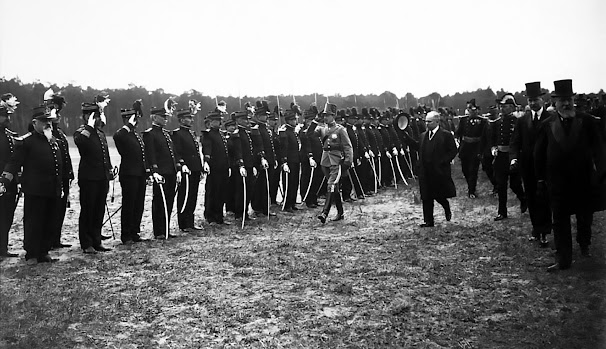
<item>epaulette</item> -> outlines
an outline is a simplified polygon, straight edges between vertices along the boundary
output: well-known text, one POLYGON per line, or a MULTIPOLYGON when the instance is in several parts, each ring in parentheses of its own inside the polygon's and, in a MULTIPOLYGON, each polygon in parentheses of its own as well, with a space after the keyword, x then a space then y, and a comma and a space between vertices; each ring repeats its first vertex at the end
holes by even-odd
POLYGON ((17 141, 23 141, 32 135, 32 132, 29 132, 21 136, 13 138, 17 141))
POLYGON ((278 129, 278 132, 282 132, 287 130, 286 125, 285 124, 281 125, 278 129))
POLYGON ((147 133, 151 131, 152 131, 153 128, 151 127, 146 130, 141 133, 147 133))

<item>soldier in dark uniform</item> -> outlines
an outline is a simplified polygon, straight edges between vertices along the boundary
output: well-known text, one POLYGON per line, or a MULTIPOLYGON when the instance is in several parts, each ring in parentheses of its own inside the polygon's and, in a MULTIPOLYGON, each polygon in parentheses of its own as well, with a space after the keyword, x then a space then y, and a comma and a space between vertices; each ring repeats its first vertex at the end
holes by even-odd
POLYGON ((309 109, 303 111, 304 125, 300 133, 301 145, 301 159, 308 159, 307 161, 302 160, 301 165, 301 184, 300 182, 301 193, 305 198, 305 203, 308 208, 316 208, 318 204, 317 199, 317 192, 324 176, 319 166, 322 153, 322 143, 321 139, 314 129, 318 126, 318 121, 314 119, 319 115, 316 104, 312 104, 309 109))
POLYGON ((121 221, 121 241, 127 245, 137 242, 143 241, 140 228, 144 207, 146 187, 146 180, 151 174, 151 170, 145 152, 145 145, 142 138, 136 130, 140 117, 142 117, 142 105, 140 99, 133 104, 133 109, 122 109, 121 114, 124 126, 114 133, 113 138, 117 149, 121 157, 119 173, 119 179, 122 192, 121 221))
POLYGON ((301 144, 298 133, 295 129, 297 125, 297 115, 296 111, 292 109, 285 110, 284 118, 285 122, 279 129, 280 141, 280 147, 278 151, 280 164, 282 168, 282 182, 286 191, 284 195, 283 211, 291 213, 299 208, 295 207, 299 185, 299 174, 301 163, 300 153, 301 144))
POLYGON ((95 103, 82 103, 83 120, 88 124, 79 127, 74 134, 74 140, 80 154, 80 162, 78 172, 78 183, 80 190, 80 204, 81 208, 79 220, 79 238, 81 247, 84 253, 91 254, 111 250, 101 245, 101 235, 104 215, 106 210, 106 199, 109 187, 109 182, 114 176, 107 143, 106 137, 102 129, 106 123, 105 115, 103 110, 109 101, 108 97, 99 95, 95 99, 95 103))
POLYGON ((377 109, 371 107, 370 111, 371 117, 371 124, 370 129, 373 134, 377 144, 377 153, 375 153, 375 170, 377 175, 379 188, 383 188, 383 173, 382 169, 384 161, 390 161, 384 157, 384 141, 383 137, 381 133, 379 121, 379 113, 377 109))
POLYGON ((261 162, 261 170, 256 181, 252 196, 251 206, 257 215, 269 216, 274 216, 276 214, 268 211, 268 184, 273 176, 278 164, 276 158, 276 149, 267 124, 267 120, 270 113, 269 107, 267 101, 256 101, 256 107, 254 110, 254 119, 258 127, 259 134, 263 145, 263 152, 261 162))
POLYGON ((194 213, 197 202, 198 190, 201 177, 202 165, 200 146, 196 132, 192 128, 193 122, 193 118, 197 112, 199 106, 196 101, 190 101, 190 109, 185 109, 177 111, 177 115, 180 126, 172 132, 172 138, 175 151, 183 162, 181 169, 182 174, 189 178, 183 178, 183 183, 179 186, 177 198, 178 224, 181 231, 187 232, 203 230, 202 228, 194 224, 194 213), (186 191, 188 189, 187 202, 184 203, 186 191), (188 186, 184 183, 188 180, 188 186))
POLYGON ((499 112, 497 106, 489 106, 489 114, 486 125, 484 137, 485 141, 482 146, 482 155, 481 162, 483 171, 485 172, 489 180, 493 187, 492 193, 493 197, 497 195, 497 187, 496 180, 494 174, 494 157, 492 154, 490 140, 496 138, 496 121, 500 120, 499 112))
POLYGON ((572 240, 570 216, 575 213, 577 224, 577 235, 576 240, 579 245, 582 256, 590 256, 589 249, 591 242, 591 227, 594 210, 592 196, 596 195, 595 184, 606 182, 606 170, 604 160, 604 145, 600 143, 600 135, 597 121, 590 115, 574 110, 572 80, 554 81, 555 89, 551 96, 555 101, 556 115, 548 118, 541 125, 536 143, 534 163, 537 181, 537 188, 539 196, 548 194, 553 217, 553 229, 556 248, 556 263, 548 268, 548 271, 571 268, 572 260, 572 240))
POLYGON ((171 217, 177 185, 181 182, 182 174, 181 170, 183 162, 174 149, 174 145, 169 131, 164 128, 166 126, 168 117, 174 112, 174 103, 170 99, 165 102, 164 107, 156 108, 151 108, 152 122, 152 127, 143 132, 143 139, 145 146, 145 153, 154 179, 153 188, 152 213, 153 229, 155 239, 165 239, 167 235, 170 238, 175 236, 166 231, 168 225, 170 229, 170 222, 166 221, 171 217), (165 202, 163 201, 161 187, 164 193, 165 202))
POLYGON ((357 111, 354 107, 355 114, 350 110, 345 111, 345 127, 352 145, 353 157, 353 163, 351 168, 345 171, 348 171, 348 175, 351 180, 344 180, 342 183, 342 190, 343 200, 346 202, 350 202, 359 198, 363 198, 363 190, 360 185, 356 176, 357 170, 354 173, 354 168, 362 163, 361 159, 362 159, 364 152, 364 146, 359 137, 355 124, 357 120, 357 111), (353 189, 355 194, 355 199, 352 199, 351 194, 353 189))
POLYGON ((401 169, 401 164, 405 161, 401 157, 405 155, 404 148, 401 142, 400 138, 393 125, 393 119, 398 113, 396 109, 392 108, 390 112, 386 114, 387 119, 384 119, 384 123, 383 127, 386 128, 392 145, 391 150, 391 161, 394 167, 395 174, 394 183, 403 176, 400 175, 401 169))
POLYGON ((252 197, 252 189, 258 174, 258 168, 260 165, 260 155, 263 151, 263 146, 258 129, 250 126, 250 116, 248 111, 240 111, 232 113, 232 118, 235 119, 238 126, 237 130, 242 159, 242 164, 237 164, 240 177, 245 178, 246 184, 246 202, 244 202, 244 185, 242 178, 238 178, 236 173, 234 185, 235 185, 235 207, 234 216, 236 220, 240 220, 244 216, 246 220, 251 219, 248 214, 248 210, 252 197))
POLYGON ((510 149, 510 142, 515 128, 516 118, 513 113, 518 105, 513 95, 508 93, 501 97, 499 104, 501 106, 502 118, 495 122, 494 137, 489 140, 492 154, 496 157, 494 161, 494 171, 498 192, 498 213, 494 220, 499 221, 507 218, 507 185, 509 180, 512 190, 519 200, 522 213, 526 212, 527 206, 519 172, 514 169, 510 169, 509 153, 510 149))
POLYGON ((388 126, 391 122, 391 112, 386 111, 378 117, 380 124, 378 128, 383 140, 383 144, 382 155, 384 155, 381 171, 382 184, 386 187, 390 186, 392 183, 396 183, 397 177, 394 178, 394 174, 395 166, 393 157, 398 155, 396 148, 397 147, 396 140, 391 137, 388 126))
MULTIPOLYGON (((278 113, 275 109, 274 112, 268 116, 267 122, 268 126, 267 129, 273 144, 274 150, 276 150, 280 147, 280 143, 278 129, 278 113)), ((270 201, 272 205, 277 205, 276 199, 279 185, 280 175, 280 170, 276 167, 273 172, 270 176, 269 180, 270 184, 270 201)), ((276 160, 276 166, 278 163, 277 158, 276 160)))
POLYGON ((344 220, 344 215, 339 188, 339 183, 342 177, 343 170, 351 167, 353 162, 353 154, 352 145, 345 128, 335 122, 335 118, 337 110, 336 105, 328 103, 323 111, 327 127, 316 131, 322 135, 323 143, 323 152, 321 162, 322 169, 327 179, 327 196, 322 213, 316 217, 324 224, 331 208, 333 203, 337 208, 337 215, 332 221, 344 220))
MULTIPOLYGON (((11 117, 19 103, 16 98, 11 93, 6 93, 0 99, 0 170, 4 169, 14 151, 17 133, 10 129, 11 117)), ((18 192, 17 183, 17 178, 6 184, 5 188, 6 192, 0 197, 0 257, 17 257, 19 254, 8 252, 8 236, 13 221, 16 205, 18 192)))
POLYGON ((359 194, 358 198, 370 195, 375 186, 372 183, 373 174, 369 162, 371 158, 369 152, 369 142, 364 121, 354 106, 351 110, 351 114, 355 121, 354 124, 360 147, 359 154, 360 152, 359 162, 355 164, 357 177, 359 178, 364 195, 359 194))
POLYGON ((228 141, 230 138, 226 131, 220 130, 221 122, 221 111, 214 111, 208 114, 207 118, 210 122, 210 129, 203 131, 202 148, 204 155, 204 170, 207 174, 205 188, 205 207, 204 216, 209 224, 230 224, 224 220, 223 209, 228 196, 226 190, 230 179, 230 160, 228 149, 228 141))
POLYGON ((34 107, 33 118, 33 131, 15 139, 15 146, 13 155, 5 167, 0 180, 0 194, 6 191, 6 187, 16 180, 17 174, 22 167, 21 183, 24 195, 24 248, 26 252, 25 258, 28 264, 34 264, 54 261, 48 253, 51 248, 49 236, 51 232, 48 228, 53 222, 53 214, 62 195, 63 162, 60 150, 56 140, 52 135, 51 109, 47 106, 34 107))
POLYGON ((532 241, 540 241, 541 247, 548 247, 548 242, 546 236, 551 230, 551 212, 549 208, 549 204, 546 197, 540 197, 536 195, 536 189, 537 181, 534 166, 534 150, 537 137, 541 123, 550 117, 549 113, 545 110, 543 98, 544 92, 541 91, 540 82, 526 83, 526 95, 531 111, 518 119, 510 143, 510 166, 514 168, 518 168, 521 173, 527 200, 529 213, 533 228, 529 240, 532 241))
POLYGON ((460 141, 459 156, 461 163, 462 171, 467 183, 468 189, 468 197, 473 199, 477 197, 476 189, 478 176, 478 172, 482 155, 482 150, 486 141, 485 134, 485 130, 487 122, 485 119, 479 117, 475 99, 471 99, 467 104, 467 109, 470 115, 460 119, 458 127, 455 133, 455 137, 460 141))
POLYGON ((51 230, 50 239, 51 248, 56 249, 56 248, 71 247, 71 244, 65 244, 61 243, 61 234, 66 210, 69 204, 69 192, 74 176, 71 158, 69 151, 69 145, 67 137, 59 125, 61 117, 60 112, 66 103, 63 97, 55 93, 50 88, 45 94, 44 103, 51 108, 51 113, 56 114, 52 119, 53 131, 52 133, 56 140, 62 154, 63 166, 63 177, 62 182, 63 194, 59 201, 53 216, 54 219, 51 230))
MULTIPOLYGON (((380 152, 378 145, 378 141, 374 132, 374 127, 371 122, 372 118, 371 114, 368 112, 368 108, 362 108, 363 121, 364 129, 365 136, 368 142, 368 150, 369 158, 366 159, 370 168, 370 173, 371 177, 366 190, 368 195, 375 189, 375 182, 377 182, 376 158, 380 152)), ((378 185, 380 183, 376 183, 378 185)))

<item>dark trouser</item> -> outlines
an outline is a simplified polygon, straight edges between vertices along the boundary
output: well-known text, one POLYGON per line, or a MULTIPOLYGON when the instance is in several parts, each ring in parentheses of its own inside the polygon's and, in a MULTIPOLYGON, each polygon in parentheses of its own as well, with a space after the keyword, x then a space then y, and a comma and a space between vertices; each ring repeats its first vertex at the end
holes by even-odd
POLYGON ((69 185, 70 179, 66 178, 62 179, 63 198, 57 198, 57 204, 53 213, 51 224, 50 241, 51 247, 55 247, 61 245, 61 238, 62 228, 66 211, 69 194, 69 185))
MULTIPOLYGON (((166 235, 166 218, 170 219, 172 212, 175 194, 176 174, 169 175, 161 175, 164 177, 165 183, 161 184, 166 198, 166 214, 159 183, 154 182, 153 187, 152 212, 153 229, 155 237, 166 235)), ((169 231, 170 229, 170 220, 169 222, 169 231)))
POLYGON ((246 167, 247 177, 242 177, 241 177, 238 169, 236 173, 232 173, 232 178, 238 182, 234 182, 235 188, 234 214, 236 219, 241 218, 245 213, 248 218, 248 208, 251 201, 252 189, 256 180, 254 179, 252 167, 246 167), (242 178, 244 178, 246 183, 246 202, 244 202, 244 183, 242 178))
POLYGON ((50 231, 48 227, 52 220, 52 216, 59 197, 45 197, 26 194, 24 200, 24 214, 23 218, 24 224, 24 249, 26 253, 25 259, 36 258, 40 258, 46 256, 51 247, 50 244, 50 231))
POLYGON ((267 178, 271 178, 273 174, 273 169, 268 168, 267 171, 262 169, 260 171, 254 185, 253 192, 251 200, 251 205, 252 209, 256 212, 260 212, 266 215, 268 214, 268 185, 267 178))
POLYGON ((342 192, 344 200, 350 199, 352 190, 354 190, 356 197, 362 197, 362 189, 358 182, 358 178, 356 175, 358 172, 357 168, 354 172, 354 168, 350 168, 348 171, 348 175, 349 179, 342 179, 342 192), (351 186, 353 182, 353 187, 351 186))
MULTIPOLYGON (((311 187, 309 187, 309 192, 305 201, 306 205, 310 206, 311 205, 318 205, 318 193, 321 189, 320 186, 323 182, 324 176, 320 164, 313 170, 313 175, 311 178, 311 187)), ((301 189, 303 186, 301 183, 301 189)), ((307 187, 304 189, 307 190, 307 187)), ((305 193, 302 194, 305 195, 305 193)))
POLYGON ((16 197, 17 193, 15 184, 12 183, 7 186, 7 191, 4 195, 0 196, 0 254, 6 254, 8 247, 8 237, 10 229, 11 228, 14 216, 14 212, 16 208, 16 197))
POLYGON ((369 160, 363 158, 361 165, 357 167, 357 172, 363 188, 364 194, 369 192, 374 191, 373 177, 374 175, 370 166, 369 160))
POLYGON ((228 186, 224 189, 225 207, 226 212, 230 212, 235 213, 236 211, 236 203, 235 205, 236 197, 236 187, 242 183, 241 178, 239 171, 239 167, 231 167, 231 176, 227 180, 228 186))
POLYGON ((121 238, 122 242, 138 240, 140 237, 140 227, 144 208, 146 185, 146 176, 136 176, 120 175, 119 179, 121 187, 122 195, 121 222, 121 238))
POLYGON ((342 178, 341 166, 337 165, 331 165, 330 167, 322 166, 321 167, 323 173, 326 178, 327 186, 327 191, 326 200, 322 212, 326 217, 329 213, 331 209, 333 202, 337 208, 338 214, 343 215, 343 209, 339 187, 339 184, 342 178))
POLYGON ((295 207, 297 198, 297 194, 299 186, 299 179, 300 163, 288 162, 288 166, 291 172, 287 174, 283 174, 282 179, 283 184, 284 182, 284 188, 288 187, 285 196, 286 203, 283 207, 286 209, 295 207), (288 181, 288 184, 285 182, 288 181))
POLYGON ((270 173, 270 195, 271 203, 273 204, 277 204, 277 203, 276 199, 279 186, 280 174, 280 170, 278 169, 273 169, 270 173))
MULTIPOLYGON (((206 178, 205 191, 205 200, 204 205, 205 209, 204 214, 205 219, 210 223, 214 222, 221 224, 224 222, 223 209, 227 195, 227 189, 229 185, 230 178, 228 175, 228 169, 217 169, 213 168, 206 178)), ((239 177, 239 173, 232 173, 232 175, 239 177)))
MULTIPOLYGON (((303 160, 300 165, 300 194, 302 199, 304 198, 310 183, 312 181, 311 174, 311 166, 309 165, 309 161, 305 160, 303 160)), ((310 191, 311 193, 311 188, 310 191)))
POLYGON ((493 156, 489 154, 485 154, 482 159, 481 161, 483 170, 486 174, 489 180, 493 186, 495 189, 497 185, 496 180, 494 175, 493 156))
POLYGON ((443 208, 446 213, 450 212, 450 207, 448 199, 444 198, 436 198, 434 199, 422 200, 423 210, 423 214, 425 223, 430 224, 434 224, 434 215, 433 217, 434 209, 434 200, 440 204, 443 208))
POLYGON ((97 247, 101 246, 101 234, 103 222, 103 218, 106 210, 106 200, 109 187, 109 182, 106 180, 91 180, 79 179, 78 184, 80 188, 80 203, 81 209, 79 219, 79 237, 81 248, 85 249, 89 247, 97 247))
POLYGON ((462 171, 467 183, 468 187, 468 194, 475 194, 476 192, 477 183, 479 166, 480 166, 480 161, 479 157, 475 154, 470 154, 460 158, 461 162, 462 171))
POLYGON ((527 201, 528 205, 528 209, 532 225, 533 226, 532 235, 538 238, 551 232, 552 226, 552 222, 551 211, 548 198, 546 196, 542 197, 536 195, 537 189, 537 181, 533 172, 527 173, 522 177, 527 201))
POLYGON ((194 213, 196 206, 201 173, 200 171, 192 171, 190 175, 184 175, 178 190, 177 198, 178 224, 180 229, 193 228, 194 226, 194 213), (186 182, 186 176, 188 177, 189 185, 189 191, 186 206, 182 213, 180 213, 185 198, 186 182))
POLYGON ((507 185, 509 180, 510 187, 521 203, 525 201, 524 192, 519 172, 515 171, 510 171, 509 166, 509 154, 506 152, 499 152, 494 164, 494 173, 497 184, 498 196, 498 214, 505 216, 507 216, 507 185))
MULTIPOLYGON (((381 184, 384 186, 388 186, 392 183, 393 177, 393 173, 391 165, 392 161, 396 162, 394 161, 392 157, 391 161, 387 156, 382 156, 381 161, 382 168, 381 169, 381 184)), ((395 168, 395 163, 394 165, 394 170, 395 168)))
MULTIPOLYGON (((571 203, 562 203, 552 201, 551 205, 553 214, 553 224, 554 240, 556 248, 556 255, 559 263, 564 266, 569 266, 572 261, 572 238, 570 216, 570 212, 563 208, 571 203)), ((580 247, 588 247, 591 243, 591 227, 593 220, 593 213, 589 211, 576 214, 577 224, 577 235, 576 240, 580 247)))

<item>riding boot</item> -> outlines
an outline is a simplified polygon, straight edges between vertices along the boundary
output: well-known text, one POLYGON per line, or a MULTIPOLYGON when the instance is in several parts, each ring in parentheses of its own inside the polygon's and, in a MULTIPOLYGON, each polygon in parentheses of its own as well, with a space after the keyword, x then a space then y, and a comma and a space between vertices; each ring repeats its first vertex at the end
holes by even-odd
POLYGON ((324 224, 325 222, 332 205, 332 201, 334 200, 334 192, 328 192, 327 195, 323 210, 322 210, 321 214, 316 217, 324 224))
POLYGON ((337 209, 337 216, 331 221, 336 221, 343 220, 344 218, 344 214, 342 202, 341 198, 340 193, 336 192, 333 193, 334 197, 335 205, 337 209))

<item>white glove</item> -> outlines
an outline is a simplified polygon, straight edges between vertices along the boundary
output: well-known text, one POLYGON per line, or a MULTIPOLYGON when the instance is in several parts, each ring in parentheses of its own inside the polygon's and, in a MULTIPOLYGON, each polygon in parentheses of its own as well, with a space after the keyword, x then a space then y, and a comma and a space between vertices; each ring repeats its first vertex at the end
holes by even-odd
POLYGON ((370 159, 370 156, 368 151, 364 153, 364 157, 367 159, 370 159))
POLYGON ((492 147, 491 150, 491 152, 492 156, 496 157, 498 154, 498 147, 494 146, 496 147, 492 147))
POLYGON ((371 151, 373 150, 369 150, 368 154, 371 155, 369 156, 374 158, 375 156, 373 152, 371 151))
POLYGON ((392 151, 393 155, 396 156, 398 155, 398 152, 396 148, 394 147, 393 146, 392 151))
POLYGON ((405 154, 405 152, 403 148, 400 150, 400 155, 404 156, 405 154))
POLYGON ((245 168, 245 166, 244 168, 243 166, 239 168, 240 175, 243 177, 246 177, 247 176, 247 172, 245 168))
POLYGON ((386 152, 386 155, 388 159, 391 159, 392 157, 390 153, 388 152, 386 152))
POLYGON ((182 175, 180 171, 176 173, 176 180, 177 184, 180 184, 181 183, 182 175))
POLYGON ((136 115, 134 114, 129 118, 128 123, 133 127, 137 126, 136 125, 136 115))
POLYGON ((510 163, 510 166, 513 166, 517 164, 518 160, 516 159, 512 159, 510 163))
POLYGON ((290 173, 290 169, 287 163, 284 163, 282 167, 283 171, 287 173, 290 173))
POLYGON ((317 164, 313 158, 309 158, 309 161, 310 167, 315 168, 317 167, 317 164))
POLYGON ((153 179, 156 183, 161 184, 165 183, 164 182, 164 177, 157 173, 153 173, 153 179))
MULTIPOLYGON (((356 163, 357 163, 358 166, 362 165, 361 164, 361 160, 362 159, 358 158, 356 163)), ((353 163, 352 165, 352 169, 354 167, 353 163)))
POLYGON ((254 167, 252 168, 253 176, 256 177, 257 177, 258 173, 258 169, 257 171, 256 167, 254 167))
POLYGON ((94 117, 95 113, 93 113, 95 112, 91 113, 87 122, 87 125, 93 128, 94 128, 95 124, 95 119, 94 117))
POLYGON ((3 183, 0 183, 0 196, 4 195, 4 194, 6 191, 6 189, 3 183))
POLYGON ((206 161, 203 166, 203 170, 205 173, 210 174, 210 167, 208 163, 206 161))
POLYGON ((264 168, 264 170, 269 168, 269 164, 267 160, 265 158, 261 158, 261 166, 263 170, 264 168))
POLYGON ((232 175, 232 171, 230 167, 228 170, 228 177, 231 177, 232 175))
POLYGON ((188 169, 187 165, 182 165, 181 169, 181 173, 182 172, 189 175, 190 173, 191 175, 191 172, 189 168, 188 169))

